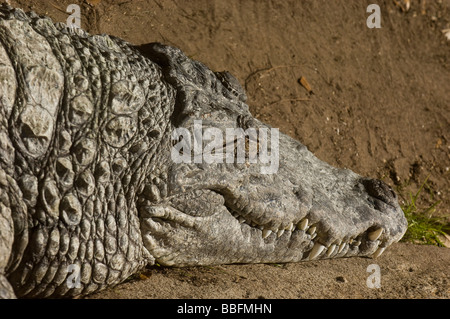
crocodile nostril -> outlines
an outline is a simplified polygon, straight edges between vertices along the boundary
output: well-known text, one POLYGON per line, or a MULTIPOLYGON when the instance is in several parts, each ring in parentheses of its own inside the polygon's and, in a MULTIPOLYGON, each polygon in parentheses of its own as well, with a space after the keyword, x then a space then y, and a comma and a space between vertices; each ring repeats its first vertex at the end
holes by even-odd
POLYGON ((365 189, 368 194, 373 197, 382 201, 387 204, 391 206, 396 206, 397 200, 397 194, 393 191, 391 187, 382 181, 377 179, 366 179, 361 182, 365 189))

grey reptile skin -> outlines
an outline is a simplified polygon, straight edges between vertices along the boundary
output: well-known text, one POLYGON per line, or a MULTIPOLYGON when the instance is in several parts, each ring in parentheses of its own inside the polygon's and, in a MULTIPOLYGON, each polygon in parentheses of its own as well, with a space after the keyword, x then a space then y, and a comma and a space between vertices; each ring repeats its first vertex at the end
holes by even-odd
POLYGON ((299 142, 283 134, 279 134, 279 167, 275 174, 261 174, 262 163, 176 163, 171 159, 172 133, 177 127, 192 130, 195 120, 201 120, 204 128, 270 128, 251 116, 246 103, 246 96, 238 81, 228 72, 213 72, 201 63, 188 58, 177 48, 154 43, 137 47, 109 35, 89 35, 80 29, 72 29, 43 17, 4 5, 0 7, 0 297, 68 297, 87 294, 120 283, 147 265, 155 264, 177 266, 235 263, 279 263, 354 256, 378 256, 386 247, 400 239, 408 226, 394 192, 382 181, 362 177, 349 170, 335 168, 319 160, 299 142), (74 275, 79 285, 69 284, 74 275))

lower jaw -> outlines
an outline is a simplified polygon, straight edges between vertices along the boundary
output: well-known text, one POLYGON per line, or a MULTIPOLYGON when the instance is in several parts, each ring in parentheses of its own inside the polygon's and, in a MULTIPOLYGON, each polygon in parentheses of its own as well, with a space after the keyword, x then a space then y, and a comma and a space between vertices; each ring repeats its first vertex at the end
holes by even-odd
MULTIPOLYGON (((273 247, 272 254, 267 254, 255 262, 295 262, 334 258, 341 258, 359 256, 378 257, 384 251, 385 247, 380 247, 381 242, 378 240, 370 240, 365 238, 350 240, 337 240, 327 246, 323 245, 320 241, 320 234, 313 232, 311 233, 306 230, 295 229, 291 231, 285 230, 281 235, 274 233, 263 239, 264 245, 269 247, 273 247)), ((257 229, 251 228, 250 231, 254 233, 254 236, 261 236, 261 231, 257 229)))
POLYGON ((386 243, 381 241, 382 228, 367 230, 353 237, 349 235, 342 240, 338 239, 325 241, 323 239, 328 237, 326 232, 322 233, 314 225, 308 225, 308 221, 304 219, 295 226, 286 229, 264 233, 264 229, 250 225, 245 222, 240 223, 232 214, 226 214, 222 211, 207 217, 191 217, 170 207, 154 207, 142 213, 142 233, 144 237, 151 239, 143 242, 146 248, 159 264, 170 266, 187 266, 238 263, 274 263, 295 262, 320 259, 360 256, 370 256, 377 257, 384 249, 386 243), (177 229, 181 229, 181 235, 177 233, 177 229), (173 223, 179 226, 173 229, 173 223), (170 239, 176 235, 177 240, 170 239), (204 219, 204 224, 198 223, 204 219), (217 225, 213 229, 210 225, 217 225))
POLYGON ((344 239, 336 239, 322 240, 330 237, 325 233, 318 233, 316 225, 308 225, 308 219, 304 218, 296 225, 292 224, 285 229, 271 230, 267 229, 252 222, 245 221, 237 215, 233 214, 240 222, 243 233, 251 233, 246 235, 251 237, 260 242, 265 246, 274 247, 279 247, 282 251, 284 246, 292 251, 287 251, 285 256, 278 256, 277 259, 272 257, 264 258, 256 262, 274 262, 294 262, 321 259, 360 256, 378 257, 385 249, 386 244, 379 239, 383 233, 383 229, 371 227, 371 231, 368 230, 353 236, 349 235, 344 237, 344 239))
MULTIPOLYGON (((275 232, 263 240, 260 230, 243 224, 242 234, 242 238, 235 242, 229 236, 227 242, 223 245, 217 247, 217 251, 211 252, 211 249, 206 249, 195 247, 192 252, 185 249, 172 255, 163 257, 159 256, 155 256, 157 262, 162 265, 171 266, 187 266, 210 265, 244 263, 286 263, 307 261, 333 258, 343 258, 357 256, 371 256, 376 257, 385 249, 379 247, 381 242, 377 240, 373 241, 367 240, 348 242, 338 242, 331 244, 327 247, 321 244, 318 239, 320 237, 309 234, 307 231, 296 229, 292 231, 285 231, 279 238, 275 232)), ((210 241, 209 245, 214 246, 218 244, 210 241)))

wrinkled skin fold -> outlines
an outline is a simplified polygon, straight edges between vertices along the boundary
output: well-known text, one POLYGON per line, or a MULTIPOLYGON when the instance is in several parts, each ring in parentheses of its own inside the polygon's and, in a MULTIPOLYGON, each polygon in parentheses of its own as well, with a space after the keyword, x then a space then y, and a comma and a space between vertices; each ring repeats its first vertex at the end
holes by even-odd
POLYGON ((0 14, 0 297, 55 297, 84 295, 121 282, 147 265, 155 264, 178 266, 235 263, 292 262, 328 258, 380 255, 384 249, 401 238, 406 230, 407 224, 394 192, 382 181, 362 177, 349 170, 335 168, 318 159, 301 143, 255 119, 248 110, 245 93, 235 78, 227 72, 213 72, 201 63, 190 59, 177 48, 154 43, 137 47, 109 35, 91 36, 81 30, 72 30, 45 17, 2 6, 0 14), (207 148, 213 140, 206 132, 222 133, 225 137, 229 129, 269 133, 266 137, 245 135, 215 144, 214 154, 238 154, 243 146, 244 159, 207 161, 207 148), (182 142, 179 131, 205 137, 198 150, 183 148, 181 153, 192 160, 183 162, 174 159, 174 146, 182 142), (252 144, 260 157, 254 162, 250 156, 252 144), (261 161, 264 150, 272 161, 261 161))

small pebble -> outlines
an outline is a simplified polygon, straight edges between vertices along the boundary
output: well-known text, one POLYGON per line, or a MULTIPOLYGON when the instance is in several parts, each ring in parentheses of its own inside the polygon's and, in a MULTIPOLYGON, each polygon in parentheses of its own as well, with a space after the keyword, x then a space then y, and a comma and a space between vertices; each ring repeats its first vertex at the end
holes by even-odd
POLYGON ((336 281, 345 283, 346 281, 347 283, 347 279, 346 278, 342 276, 338 276, 337 278, 336 276, 336 281))

